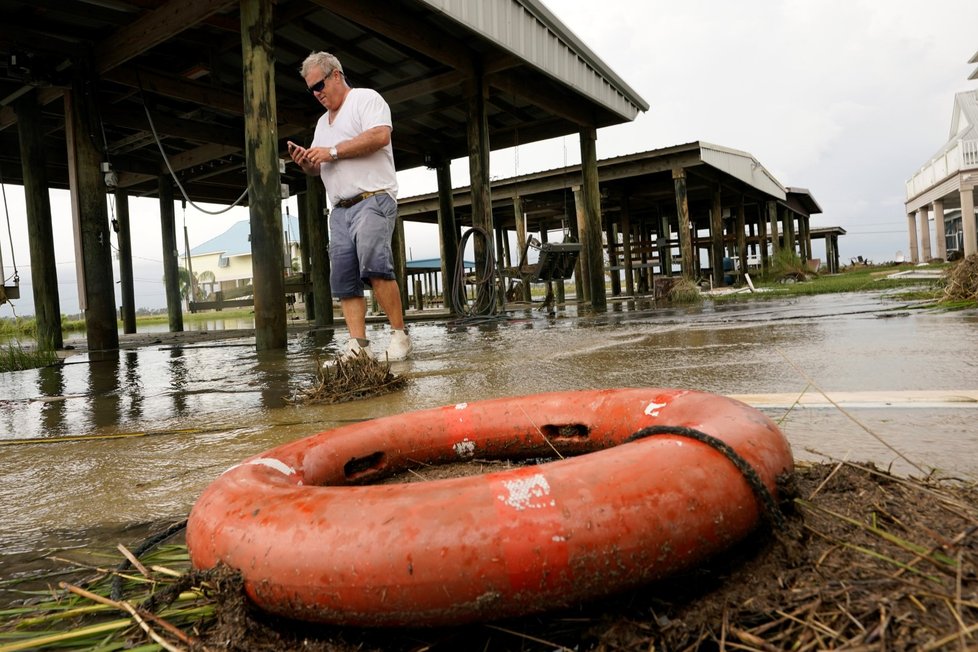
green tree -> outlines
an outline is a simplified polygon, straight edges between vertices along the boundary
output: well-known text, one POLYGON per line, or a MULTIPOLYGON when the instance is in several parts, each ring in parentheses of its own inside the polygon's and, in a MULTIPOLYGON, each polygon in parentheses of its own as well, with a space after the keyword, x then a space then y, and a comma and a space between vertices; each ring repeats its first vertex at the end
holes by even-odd
POLYGON ((215 282, 216 278, 213 272, 209 270, 205 270, 198 273, 194 273, 192 279, 190 273, 186 268, 182 266, 178 268, 178 286, 181 299, 186 301, 188 310, 190 301, 201 301, 207 298, 211 294, 204 291, 202 284, 215 282), (193 296, 190 295, 193 289, 193 296))

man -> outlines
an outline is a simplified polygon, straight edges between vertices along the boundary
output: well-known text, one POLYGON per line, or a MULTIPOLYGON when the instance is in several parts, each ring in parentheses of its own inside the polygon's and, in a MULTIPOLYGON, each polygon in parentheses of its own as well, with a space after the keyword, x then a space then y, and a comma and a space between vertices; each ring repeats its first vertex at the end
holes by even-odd
POLYGON ((311 146, 307 149, 288 141, 290 156, 308 175, 321 175, 331 206, 329 218, 332 292, 338 299, 351 337, 340 354, 347 359, 363 352, 371 356, 370 343, 366 336, 364 286, 368 285, 388 318, 392 332, 386 356, 389 361, 405 360, 414 348, 405 329, 400 293, 394 273, 391 240, 397 217, 397 183, 391 143, 392 121, 389 106, 377 92, 371 89, 352 88, 347 84, 340 61, 327 52, 313 52, 304 60, 300 72, 310 92, 327 111, 318 121, 311 146))

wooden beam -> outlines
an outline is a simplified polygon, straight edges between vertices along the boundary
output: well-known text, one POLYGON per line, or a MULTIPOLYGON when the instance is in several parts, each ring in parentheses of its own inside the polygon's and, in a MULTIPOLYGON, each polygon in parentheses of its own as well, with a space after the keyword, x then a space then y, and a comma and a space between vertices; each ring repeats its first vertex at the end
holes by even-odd
MULTIPOLYGON (((214 88, 210 85, 186 79, 179 76, 147 69, 120 68, 104 74, 104 79, 134 88, 138 88, 171 98, 187 101, 238 116, 244 116, 244 98, 242 94, 214 88)), ((316 122, 313 114, 302 111, 279 108, 278 117, 285 123, 303 129, 309 129, 309 125, 316 122)))
POLYGON ((237 4, 237 0, 171 0, 158 9, 145 14, 133 22, 115 32, 96 47, 96 72, 102 74, 170 39, 175 35, 196 25, 212 15, 237 4))
POLYGON ((542 88, 538 79, 534 80, 514 70, 509 70, 502 74, 488 76, 490 86, 503 93, 517 96, 553 114, 570 121, 581 127, 588 127, 595 126, 595 115, 591 112, 580 108, 589 104, 578 96, 572 96, 556 85, 551 88, 542 88))
MULTIPOLYGON (((227 145, 236 145, 241 149, 244 145, 243 126, 237 122, 234 129, 224 125, 207 123, 158 114, 152 116, 153 125, 160 137, 175 137, 205 143, 217 143, 227 145)), ((141 131, 147 134, 151 132, 150 125, 144 111, 123 110, 116 106, 103 106, 100 110, 101 118, 105 123, 120 127, 141 131)))
MULTIPOLYGON (((237 0, 172 0, 165 5, 144 15, 129 25, 118 30, 95 47, 96 71, 100 76, 179 33, 194 26, 220 11, 237 4, 237 0)), ((38 96, 39 104, 43 106, 63 96, 65 89, 59 88, 42 89, 38 96)), ((0 131, 17 122, 11 106, 0 109, 0 131)))
POLYGON ((408 101, 432 93, 457 87, 464 83, 467 74, 457 70, 447 72, 394 86, 379 91, 388 103, 392 105, 408 101))

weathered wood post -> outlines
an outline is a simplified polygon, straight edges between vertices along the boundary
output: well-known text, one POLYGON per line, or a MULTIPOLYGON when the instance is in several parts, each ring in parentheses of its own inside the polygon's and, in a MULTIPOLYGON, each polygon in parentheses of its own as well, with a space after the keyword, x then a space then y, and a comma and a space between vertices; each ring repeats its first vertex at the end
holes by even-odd
POLYGON ((69 176, 73 212, 80 305, 85 314, 87 341, 90 351, 118 350, 119 342, 115 303, 115 292, 111 259, 112 252, 107 210, 106 191, 101 164, 103 157, 92 135, 99 133, 93 72, 88 62, 81 62, 75 74, 71 90, 65 94, 66 132, 68 147, 69 176))
POLYGON ((133 275, 129 201, 129 195, 125 190, 117 188, 115 192, 116 220, 118 224, 119 260, 122 314, 124 333, 129 334, 136 333, 136 321, 134 291, 134 279, 133 275))
MULTIPOLYGON (((677 213, 679 222, 679 232, 681 256, 681 268, 683 277, 691 281, 696 281, 697 271, 694 266, 692 233, 689 215, 685 168, 673 168, 672 173, 677 213)), ((671 261, 667 261, 670 269, 671 269, 671 261)))
MULTIPOLYGON (((514 219, 518 249, 515 264, 518 268, 523 261, 523 254, 527 249, 527 228, 524 210, 524 203, 522 198, 517 195, 513 198, 514 219)), ((532 301, 531 283, 521 278, 522 299, 527 302, 532 301)))
POLYGON ((596 128, 587 128, 580 131, 580 140, 582 160, 584 219, 579 224, 581 235, 582 252, 587 260, 587 285, 590 290, 590 303, 593 310, 604 311, 607 307, 607 296, 604 272, 604 257, 602 239, 600 194, 596 150, 596 128))
MULTIPOLYGON (((481 274, 487 267, 487 259, 492 255, 494 232, 490 190, 489 167, 489 140, 486 103, 488 92, 488 86, 481 70, 477 70, 473 78, 468 81, 467 98, 468 117, 467 124, 468 156, 470 176, 472 220, 473 227, 479 227, 484 233, 485 237, 473 237, 476 273, 481 274)), ((477 313, 488 313, 496 308, 490 304, 490 288, 484 284, 479 286, 475 309, 477 313)))
POLYGON ((713 200, 710 215, 710 251, 713 283, 714 287, 721 287, 723 283, 724 235, 722 217, 722 188, 718 185, 713 194, 713 200))
POLYGON ((273 40, 273 0, 241 0, 240 6, 245 135, 253 275, 255 332, 257 351, 284 349, 287 343, 286 308, 284 297, 283 256, 284 243, 281 210, 281 185, 279 169, 273 40))
POLYGON ((465 299, 463 286, 455 287, 455 273, 458 262, 459 253, 458 248, 458 229, 456 224, 451 179, 450 160, 443 158, 438 160, 435 167, 439 201, 438 222, 441 262, 443 305, 452 315, 456 314, 455 306, 461 304, 465 299))
POLYGON ((748 273, 747 266, 746 222, 745 205, 745 196, 741 194, 738 205, 736 223, 736 241, 737 253, 739 261, 739 267, 741 275, 748 273))
POLYGON ((632 233, 630 207, 629 191, 627 189, 621 199, 621 230, 623 238, 622 247, 622 254, 627 296, 634 297, 635 292, 634 275, 631 247, 632 233))
POLYGON ((776 257, 781 249, 781 242, 779 232, 777 208, 777 203, 773 200, 767 201, 768 220, 770 224, 770 237, 772 245, 772 252, 776 257))
POLYGON ((179 269, 175 219, 173 188, 169 177, 164 175, 159 177, 158 182, 161 226, 162 254, 165 293, 168 312, 169 328, 170 332, 183 332, 182 308, 179 285, 179 269))
POLYGON ((59 296, 48 181, 46 171, 43 137, 40 124, 41 112, 37 102, 36 91, 31 91, 19 99, 14 107, 18 121, 18 132, 20 147, 32 277, 32 284, 38 345, 51 349, 61 349, 63 345, 59 296))
POLYGON ((325 204, 321 179, 317 176, 306 176, 306 191, 302 196, 301 203, 307 215, 309 232, 310 248, 311 275, 314 306, 314 322, 316 327, 332 326, 334 322, 333 305, 330 284, 330 264, 328 251, 329 241, 325 204))

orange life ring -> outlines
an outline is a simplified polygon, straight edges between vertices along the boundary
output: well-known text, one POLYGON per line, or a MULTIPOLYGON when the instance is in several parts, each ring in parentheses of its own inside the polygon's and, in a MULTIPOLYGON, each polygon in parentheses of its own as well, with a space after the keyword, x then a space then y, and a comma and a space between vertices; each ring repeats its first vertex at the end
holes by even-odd
POLYGON ((763 511, 744 474, 718 449, 684 436, 665 435, 624 443, 636 430, 664 424, 692 428, 723 441, 745 461, 772 495, 777 491, 777 477, 794 469, 790 446, 776 425, 762 413, 733 399, 689 390, 638 388, 552 393, 473 402, 376 419, 331 430, 275 448, 232 467, 204 491, 188 518, 187 541, 193 565, 203 570, 222 562, 242 571, 249 596, 260 608, 289 618, 359 626, 434 625, 495 618, 549 609, 645 583, 693 566, 741 539, 756 526, 763 511), (555 449, 569 458, 482 475, 403 484, 367 485, 361 484, 402 469, 476 458, 530 458, 553 455, 555 449))

